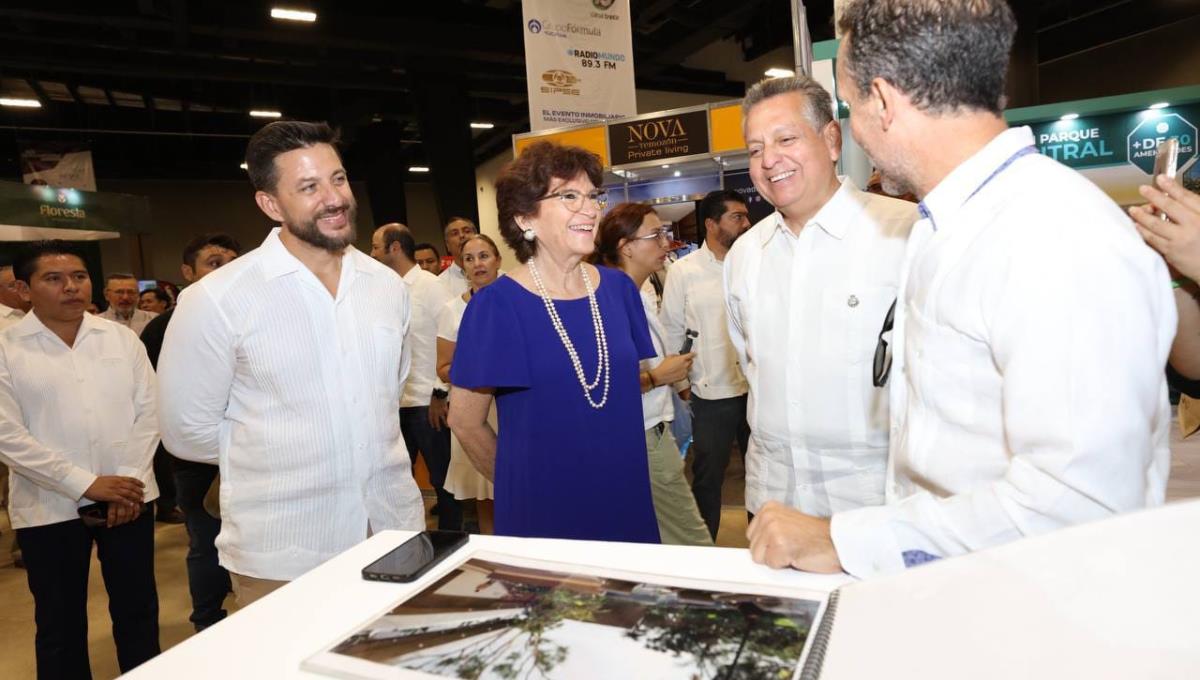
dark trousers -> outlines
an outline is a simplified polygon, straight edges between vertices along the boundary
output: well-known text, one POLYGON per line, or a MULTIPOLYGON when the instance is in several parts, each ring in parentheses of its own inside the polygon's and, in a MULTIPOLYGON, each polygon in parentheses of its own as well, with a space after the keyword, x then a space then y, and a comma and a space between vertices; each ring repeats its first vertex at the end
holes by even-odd
POLYGON ((154 577, 154 507, 148 503, 137 520, 114 528, 88 528, 79 519, 17 530, 26 566, 28 583, 35 605, 37 677, 41 680, 65 680, 90 679, 87 604, 89 567, 93 543, 97 546, 102 575, 109 600, 109 610, 120 671, 127 672, 159 653, 158 599, 154 577))
POLYGON ((192 603, 192 613, 189 619, 198 632, 226 617, 227 613, 223 608, 225 598, 232 588, 229 573, 219 563, 215 540, 220 531, 222 521, 211 516, 203 507, 203 500, 218 471, 218 466, 186 461, 176 461, 175 476, 179 508, 184 514, 189 540, 189 545, 186 560, 189 587, 192 603))
POLYGON ((177 507, 177 492, 173 473, 175 460, 160 442, 153 457, 153 467, 160 494, 155 504, 158 511, 167 512, 177 507))
POLYGON ((719 528, 721 511, 721 491, 733 444, 736 439, 743 455, 747 448, 750 430, 746 420, 747 396, 713 400, 702 399, 693 394, 690 401, 693 418, 693 442, 689 452, 692 457, 692 470, 693 474, 692 491, 701 515, 714 541, 719 528))
POLYGON ((415 465, 418 451, 423 455, 437 496, 438 512, 438 528, 442 530, 461 530, 463 521, 461 504, 453 495, 445 491, 444 487, 450 459, 451 441, 449 427, 444 427, 436 431, 428 422, 429 407, 425 406, 400 408, 401 430, 413 465, 415 465))

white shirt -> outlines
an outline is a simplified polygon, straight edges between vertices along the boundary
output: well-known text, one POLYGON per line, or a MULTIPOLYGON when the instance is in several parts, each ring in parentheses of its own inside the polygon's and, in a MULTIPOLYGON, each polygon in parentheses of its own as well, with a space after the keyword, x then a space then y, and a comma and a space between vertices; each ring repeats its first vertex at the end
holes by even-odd
POLYGON ((366 538, 369 530, 400 529, 418 530, 424 527, 422 500, 414 482, 396 410, 410 361, 404 339, 409 323, 409 296, 406 285, 393 271, 351 247, 343 255, 336 299, 282 244, 277 227, 258 248, 185 288, 166 333, 159 362, 161 422, 166 447, 180 458, 220 465, 222 528, 216 542, 222 566, 242 575, 279 580, 293 579, 366 538))
POLYGON ((460 296, 468 291, 470 286, 463 269, 454 261, 448 268, 441 272, 438 276, 449 296, 460 296))
MULTIPOLYGON (((639 371, 647 371, 657 367, 668 353, 665 349, 664 341, 666 336, 665 330, 658 317, 658 302, 652 287, 648 292, 644 286, 640 294, 649 325, 650 333, 656 356, 651 358, 640 360, 639 371)), ((674 405, 671 397, 672 385, 662 385, 641 394, 642 402, 644 429, 648 430, 664 422, 671 422, 674 418, 674 405)))
POLYGON ((1014 153, 1035 143, 1028 127, 1007 130, 950 173, 922 202, 929 217, 915 224, 904 262, 894 337, 895 356, 890 382, 893 426, 886 505, 834 515, 831 534, 845 570, 859 577, 892 572, 931 556, 947 557, 1163 502, 1169 465, 1169 409, 1164 369, 1177 321, 1165 264, 1141 240, 1127 216, 1094 185, 1075 172, 1040 154, 1025 155, 987 181, 1014 153))
POLYGON ((741 357, 750 388, 747 411, 751 434, 746 459, 746 507, 756 513, 767 500, 775 500, 817 516, 883 502, 888 440, 887 392, 872 385, 873 358, 879 332, 896 293, 905 240, 917 215, 914 204, 860 191, 847 179, 796 236, 777 211, 761 221, 736 242, 724 262, 731 342, 741 357))
POLYGON ((438 337, 457 344, 458 332, 467 304, 461 297, 457 296, 446 301, 438 318, 438 337))
POLYGON ((135 308, 128 319, 121 318, 116 312, 115 306, 110 305, 108 309, 98 315, 101 318, 126 326, 139 336, 149 322, 159 314, 145 311, 135 308))
POLYGON ((697 354, 689 372, 692 393, 703 399, 725 399, 747 394, 748 386, 733 345, 730 341, 723 286, 723 266, 706 244, 670 265, 665 282, 660 317, 666 333, 665 342, 671 353, 677 353, 682 346, 686 329, 698 331, 692 349, 697 354))
POLYGON ((0 331, 20 321, 26 315, 21 310, 13 308, 0 304, 0 331))
POLYGON ((414 265, 402 278, 408 284, 412 309, 411 320, 405 342, 410 351, 411 367, 403 391, 400 404, 401 408, 430 406, 433 388, 445 389, 445 385, 436 375, 437 354, 436 347, 438 316, 451 296, 435 275, 414 265))
POLYGON ((11 468, 9 511, 13 528, 29 528, 78 519, 78 508, 95 502, 82 496, 100 474, 134 477, 145 483, 144 499, 151 502, 159 495, 151 463, 159 441, 155 397, 155 377, 142 343, 129 329, 85 313, 73 347, 69 347, 32 313, 0 333, 0 460, 11 468))

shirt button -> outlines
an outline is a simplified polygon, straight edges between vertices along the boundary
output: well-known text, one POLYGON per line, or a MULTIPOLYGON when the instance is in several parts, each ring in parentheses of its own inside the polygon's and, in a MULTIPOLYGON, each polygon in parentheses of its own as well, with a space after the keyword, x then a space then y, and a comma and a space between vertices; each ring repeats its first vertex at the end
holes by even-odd
POLYGON ((852 308, 857 307, 859 303, 859 299, 854 295, 850 295, 847 301, 847 305, 852 308))

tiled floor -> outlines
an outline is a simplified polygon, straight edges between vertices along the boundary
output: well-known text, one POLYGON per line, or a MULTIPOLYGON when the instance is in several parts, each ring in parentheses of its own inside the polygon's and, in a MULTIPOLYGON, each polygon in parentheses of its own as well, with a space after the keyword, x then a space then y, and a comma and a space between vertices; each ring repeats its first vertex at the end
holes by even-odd
MULTIPOLYGON (((8 557, 12 535, 5 516, 0 512, 0 659, 0 678, 16 680, 34 677, 35 671, 33 648, 33 602, 26 585, 25 572, 12 566, 8 557)), ((183 525, 157 524, 156 529, 156 569, 160 606, 161 643, 165 650, 193 633, 187 618, 190 610, 184 562, 187 540, 183 525)), ((89 643, 94 677, 100 680, 115 677, 118 673, 107 611, 107 600, 97 566, 94 561, 90 586, 90 622, 89 643)), ((1184 442, 1173 432, 1172 474, 1168 490, 1168 500, 1200 497, 1200 434, 1184 442)), ((722 546, 745 547, 746 516, 742 503, 743 469, 736 455, 728 473, 723 495, 725 507, 717 543, 722 546)), ((236 606, 231 595, 226 607, 234 612, 236 606)))

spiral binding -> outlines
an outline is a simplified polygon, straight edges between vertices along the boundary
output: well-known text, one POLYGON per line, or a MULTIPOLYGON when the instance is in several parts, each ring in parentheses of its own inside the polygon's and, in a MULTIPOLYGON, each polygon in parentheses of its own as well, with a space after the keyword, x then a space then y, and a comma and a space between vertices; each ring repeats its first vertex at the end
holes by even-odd
POLYGON ((810 650, 798 680, 817 680, 820 676, 825 654, 827 650, 832 632, 832 628, 836 614, 841 589, 832 592, 829 596, 821 622, 812 638, 810 650))

